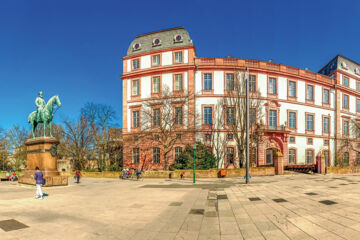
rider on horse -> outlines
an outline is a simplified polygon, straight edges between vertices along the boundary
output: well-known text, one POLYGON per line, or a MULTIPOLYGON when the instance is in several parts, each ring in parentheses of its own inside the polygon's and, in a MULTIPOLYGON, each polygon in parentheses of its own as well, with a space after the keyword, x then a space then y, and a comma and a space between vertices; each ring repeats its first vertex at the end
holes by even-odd
POLYGON ((41 119, 41 113, 42 113, 44 108, 46 105, 46 104, 43 98, 43 94, 42 91, 40 91, 37 98, 36 97, 35 103, 37 107, 36 118, 39 122, 41 119))

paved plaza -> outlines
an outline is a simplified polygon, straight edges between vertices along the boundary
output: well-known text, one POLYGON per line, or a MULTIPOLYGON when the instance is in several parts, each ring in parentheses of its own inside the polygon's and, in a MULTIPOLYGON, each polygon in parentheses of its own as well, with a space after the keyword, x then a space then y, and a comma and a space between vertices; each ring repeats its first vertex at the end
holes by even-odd
POLYGON ((44 200, 34 199, 35 187, 4 182, 0 182, 0 240, 27 239, 87 239, 136 239, 140 240, 163 239, 275 239, 360 239, 360 175, 317 175, 298 174, 294 175, 263 177, 253 177, 250 185, 243 184, 244 180, 239 178, 227 179, 199 179, 194 186, 190 179, 181 180, 153 179, 146 179, 142 181, 84 178, 79 185, 74 184, 71 178, 69 186, 63 187, 42 188, 47 195, 44 200))

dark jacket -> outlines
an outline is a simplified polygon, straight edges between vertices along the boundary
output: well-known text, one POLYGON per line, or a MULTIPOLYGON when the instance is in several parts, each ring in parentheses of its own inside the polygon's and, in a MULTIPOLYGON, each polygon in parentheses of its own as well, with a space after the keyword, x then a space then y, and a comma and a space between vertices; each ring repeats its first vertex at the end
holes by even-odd
POLYGON ((43 174, 40 170, 39 172, 36 172, 34 176, 35 181, 36 179, 36 184, 43 184, 43 174))

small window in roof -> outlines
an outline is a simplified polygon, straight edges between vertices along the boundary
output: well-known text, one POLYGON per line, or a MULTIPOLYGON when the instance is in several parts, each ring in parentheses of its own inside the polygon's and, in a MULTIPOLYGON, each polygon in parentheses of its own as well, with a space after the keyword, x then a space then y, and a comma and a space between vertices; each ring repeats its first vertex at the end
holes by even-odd
POLYGON ((141 44, 139 43, 134 43, 133 46, 133 50, 135 51, 141 49, 141 44))
POLYGON ((153 38, 153 46, 157 46, 161 45, 161 40, 159 38, 155 38, 154 40, 153 38))
POLYGON ((345 68, 347 67, 346 63, 343 61, 342 60, 341 65, 344 69, 345 68))
POLYGON ((360 72, 359 68, 356 67, 354 70, 355 73, 359 74, 360 72))
POLYGON ((176 34, 178 35, 175 35, 174 40, 174 42, 182 42, 183 40, 182 36, 180 34, 176 34))

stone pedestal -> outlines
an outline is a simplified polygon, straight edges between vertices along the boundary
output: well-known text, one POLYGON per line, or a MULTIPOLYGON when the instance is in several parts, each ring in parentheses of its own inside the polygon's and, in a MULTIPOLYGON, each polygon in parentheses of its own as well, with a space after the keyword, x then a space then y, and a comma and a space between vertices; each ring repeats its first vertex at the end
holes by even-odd
POLYGON ((278 175, 283 175, 284 173, 284 169, 283 154, 282 156, 281 152, 278 152, 273 155, 275 155, 274 158, 274 162, 275 174, 278 175))
POLYGON ((321 154, 317 159, 317 173, 321 174, 325 174, 326 172, 325 158, 324 154, 321 154))
POLYGON ((55 186, 68 185, 68 178, 65 176, 61 176, 59 171, 57 169, 57 146, 60 142, 54 138, 37 138, 25 140, 25 144, 27 149, 27 167, 23 176, 19 176, 19 183, 30 184, 35 185, 35 181, 33 177, 36 171, 35 168, 39 167, 42 172, 44 177, 46 181, 45 186, 55 186))

